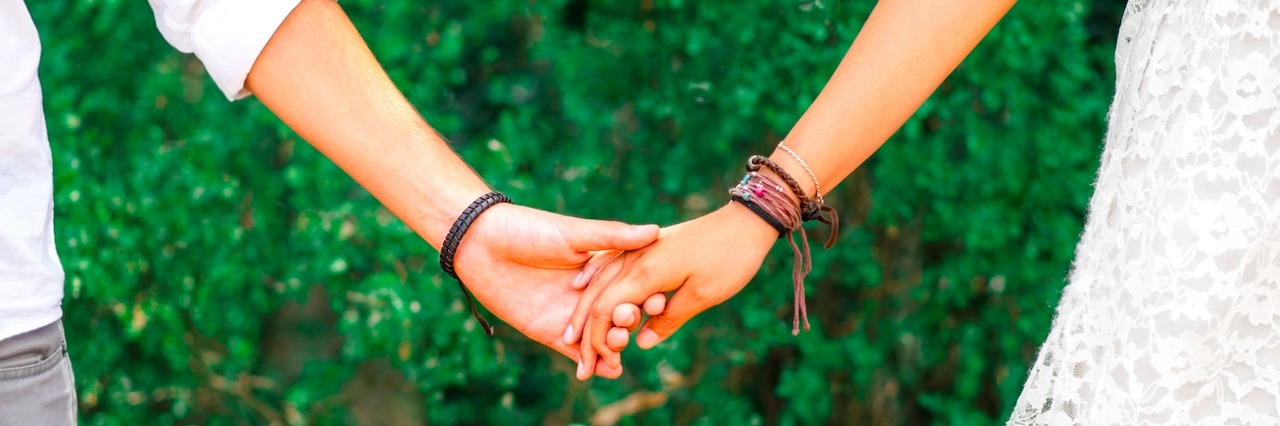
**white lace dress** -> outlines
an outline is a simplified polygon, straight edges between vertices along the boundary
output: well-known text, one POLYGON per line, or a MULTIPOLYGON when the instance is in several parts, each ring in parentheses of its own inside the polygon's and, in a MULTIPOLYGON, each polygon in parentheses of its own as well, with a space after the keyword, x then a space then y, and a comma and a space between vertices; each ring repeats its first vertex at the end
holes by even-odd
POLYGON ((1280 0, 1132 0, 1123 19, 1116 54, 1117 84, 1104 151, 1084 232, 1056 319, 1008 423, 1013 424, 1141 425, 1146 424, 1280 424, 1280 0))

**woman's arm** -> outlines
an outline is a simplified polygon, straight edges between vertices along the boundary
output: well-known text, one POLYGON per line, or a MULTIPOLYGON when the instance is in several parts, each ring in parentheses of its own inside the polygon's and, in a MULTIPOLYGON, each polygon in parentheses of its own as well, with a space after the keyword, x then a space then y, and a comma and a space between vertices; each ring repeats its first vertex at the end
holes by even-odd
MULTIPOLYGON (((1015 0, 972 0, 950 1, 915 0, 885 0, 878 3, 841 63, 822 91, 786 137, 785 142, 811 166, 825 192, 834 187, 859 166, 902 126, 1012 6, 1015 0)), ((812 197, 814 187, 805 170, 787 153, 775 149, 770 158, 788 170, 812 197)))
MULTIPOLYGON (((1014 0, 880 0, 827 85, 784 140, 810 166, 819 181, 815 184, 801 165, 786 152, 776 150, 770 157, 799 182, 810 198, 818 186, 828 192, 878 149, 914 112, 1014 4, 1014 0)), ((778 233, 740 203, 732 203, 716 212, 665 230, 657 243, 628 255, 612 284, 597 283, 589 287, 573 316, 570 335, 576 340, 575 330, 581 330, 581 360, 587 367, 594 364, 599 353, 610 366, 620 366, 618 355, 604 344, 615 306, 640 303, 650 294, 675 290, 663 313, 650 318, 637 336, 637 345, 648 349, 672 334, 691 317, 739 292, 757 271, 778 233)), ((579 379, 591 376, 586 369, 580 369, 579 379)))

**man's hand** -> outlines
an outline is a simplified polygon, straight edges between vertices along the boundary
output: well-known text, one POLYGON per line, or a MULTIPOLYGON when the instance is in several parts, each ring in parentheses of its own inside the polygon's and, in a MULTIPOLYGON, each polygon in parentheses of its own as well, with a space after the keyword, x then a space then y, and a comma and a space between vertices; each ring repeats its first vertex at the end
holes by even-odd
MULTIPOLYGON (((303 0, 286 18, 263 49, 246 78, 246 87, 296 132, 342 168, 437 250, 460 211, 477 197, 491 190, 449 147, 394 86, 336 2, 329 0, 303 0)), ((479 217, 464 237, 455 256, 455 270, 475 297, 494 313, 531 338, 577 360, 577 347, 564 344, 560 337, 570 313, 582 293, 572 281, 596 250, 637 249, 652 243, 659 232, 656 226, 635 227, 619 223, 584 220, 502 203, 479 217)), ((621 372, 615 369, 596 372, 614 378, 621 372)))
MULTIPOLYGON (((654 225, 630 225, 618 222, 581 219, 510 204, 498 204, 485 211, 473 224, 460 243, 455 259, 455 270, 462 281, 478 300, 494 314, 523 334, 577 361, 579 351, 577 345, 566 344, 563 338, 566 325, 582 294, 575 282, 586 282, 579 274, 591 275, 591 268, 585 268, 596 252, 607 250, 633 250, 648 246, 657 239, 660 230, 654 225)), ((621 373, 620 365, 611 366, 602 363, 591 370, 603 377, 617 378, 621 373)), ((658 294, 647 305, 660 305, 666 296, 658 294)))
MULTIPOLYGON (((619 346, 625 346, 625 335, 619 345, 616 327, 629 327, 628 321, 639 316, 635 305, 645 303, 649 295, 675 291, 661 314, 650 316, 635 339, 640 348, 649 349, 672 334, 693 316, 728 299, 741 290, 758 271, 768 251, 778 236, 775 230, 739 203, 731 203, 726 207, 700 218, 663 229, 659 241, 647 247, 627 253, 605 268, 584 292, 582 299, 573 313, 570 325, 581 333, 580 349, 581 365, 596 366, 596 371, 620 368, 619 346), (597 365, 597 354, 604 360, 597 365)), ((591 376, 591 370, 579 367, 578 378, 583 381, 591 376)), ((570 341, 577 341, 577 333, 571 333, 570 341)))

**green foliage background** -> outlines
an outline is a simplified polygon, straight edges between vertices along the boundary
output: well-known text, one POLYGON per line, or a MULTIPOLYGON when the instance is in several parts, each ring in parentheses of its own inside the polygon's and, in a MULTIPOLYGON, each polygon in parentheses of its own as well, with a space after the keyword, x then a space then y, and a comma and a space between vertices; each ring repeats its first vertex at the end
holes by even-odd
MULTIPOLYGON (((1029 365, 1048 329, 1082 223, 1112 91, 1115 30, 1123 7, 1118 1, 1048 0, 1019 3, 891 142, 831 195, 847 231, 835 249, 817 251, 808 290, 813 332, 790 336, 789 256, 778 248, 743 294, 697 318, 661 348, 624 354, 627 375, 617 381, 575 382, 570 363, 507 329, 495 340, 477 332, 454 287, 436 268, 436 254, 341 171, 292 133, 255 100, 226 103, 193 57, 178 54, 161 39, 145 2, 47 0, 29 3, 45 44, 41 75, 55 163, 57 245, 67 272, 66 322, 85 424, 318 424, 371 423, 512 424, 585 422, 627 396, 666 395, 665 403, 623 419, 622 424, 981 424, 1002 422, 1016 400, 1029 365)), ((526 205, 583 216, 669 224, 695 217, 721 205, 747 154, 768 152, 819 92, 875 3, 868 1, 511 0, 476 2, 354 0, 342 3, 390 74, 424 115, 491 184, 526 205)))

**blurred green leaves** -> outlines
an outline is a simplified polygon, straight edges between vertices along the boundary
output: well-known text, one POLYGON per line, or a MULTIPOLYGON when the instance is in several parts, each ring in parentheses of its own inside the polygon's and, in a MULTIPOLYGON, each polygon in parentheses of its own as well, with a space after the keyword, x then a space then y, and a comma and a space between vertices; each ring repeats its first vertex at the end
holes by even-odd
MULTIPOLYGON (((1050 321, 1082 222, 1111 94, 1111 55, 1119 2, 1054 0, 1019 4, 892 140, 830 197, 844 215, 845 234, 836 248, 817 252, 807 291, 814 330, 793 338, 790 331, 789 255, 779 248, 744 293, 701 316, 660 348, 625 354, 626 375, 617 382, 576 383, 570 362, 502 327, 496 340, 482 336, 451 282, 436 270, 434 251, 254 100, 226 103, 195 60, 171 50, 155 30, 151 12, 143 3, 47 1, 29 4, 45 43, 41 74, 55 162, 57 245, 67 272, 66 320, 85 424, 196 423, 366 423, 525 424, 578 422, 637 391, 667 392, 667 403, 624 419, 624 423, 767 424, 971 424, 1001 421, 1009 411, 1050 321)), ((821 89, 874 4, 870 2, 733 2, 556 0, 477 2, 350 1, 343 4, 393 79, 425 116, 488 181, 523 204, 583 216, 672 225, 716 208, 747 155, 769 151, 821 89)))

